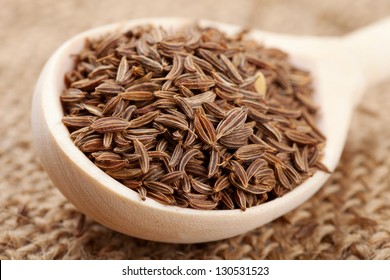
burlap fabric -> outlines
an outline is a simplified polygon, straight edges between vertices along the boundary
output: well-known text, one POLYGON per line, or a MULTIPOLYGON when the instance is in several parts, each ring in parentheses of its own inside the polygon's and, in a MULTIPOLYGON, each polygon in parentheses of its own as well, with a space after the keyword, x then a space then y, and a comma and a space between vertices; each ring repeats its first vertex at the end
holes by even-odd
POLYGON ((390 82, 369 89, 355 113, 341 162, 328 183, 310 200, 294 211, 265 226, 241 236, 222 241, 193 245, 181 245, 163 244, 136 239, 117 233, 87 218, 82 224, 82 216, 60 193, 52 184, 41 167, 32 146, 32 135, 30 129, 30 110, 33 88, 42 67, 53 51, 67 38, 89 28, 112 22, 140 17, 157 16, 178 16, 214 19, 274 31, 296 34, 329 35, 341 35, 381 18, 390 15, 390 4, 389 0, 275 1, 221 1, 152 1, 98 1, 0 0, 0 111, 0 259, 347 259, 390 259, 390 82))

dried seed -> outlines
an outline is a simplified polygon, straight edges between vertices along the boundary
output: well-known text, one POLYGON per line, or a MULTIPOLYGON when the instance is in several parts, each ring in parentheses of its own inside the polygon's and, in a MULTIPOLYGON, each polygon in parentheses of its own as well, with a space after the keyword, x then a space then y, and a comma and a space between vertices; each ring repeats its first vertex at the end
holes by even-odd
POLYGON ((83 102, 87 94, 79 89, 70 88, 66 90, 61 94, 60 98, 62 102, 70 103, 83 102))
POLYGON ((148 173, 150 164, 149 166, 150 159, 148 155, 147 151, 145 147, 139 140, 135 138, 133 141, 134 146, 135 150, 135 154, 137 154, 140 156, 139 161, 140 166, 143 173, 148 173))
POLYGON ((182 72, 184 68, 183 61, 183 60, 179 55, 175 53, 173 57, 173 63, 172 68, 165 78, 168 79, 172 79, 172 80, 178 77, 182 72))
POLYGON ((285 131, 285 135, 291 140, 298 143, 302 144, 311 145, 315 145, 319 143, 319 140, 313 138, 306 134, 295 130, 290 130, 290 129, 285 131))
POLYGON ((199 150, 195 149, 192 149, 188 150, 184 153, 179 165, 178 170, 180 171, 184 171, 186 165, 191 158, 197 155, 201 154, 201 152, 199 150))
POLYGON ((194 117, 194 113, 193 109, 191 105, 186 99, 179 96, 176 96, 174 97, 177 103, 180 107, 181 109, 184 113, 189 119, 193 119, 194 117))
POLYGON ((198 51, 200 56, 203 58, 220 71, 223 72, 225 72, 226 67, 218 58, 214 53, 208 50, 204 49, 199 49, 198 51))
POLYGON ((246 197, 245 193, 241 190, 240 189, 236 189, 234 193, 234 195, 235 201, 242 211, 245 211, 246 209, 246 197))
POLYGON ((209 195, 213 193, 213 189, 208 185, 201 182, 195 179, 191 176, 189 176, 190 181, 192 186, 194 190, 202 194, 209 195))
POLYGON ((253 161, 261 157, 265 154, 265 150, 263 145, 259 144, 249 144, 244 146, 243 146, 236 150, 234 157, 238 159, 238 160, 249 161, 253 161))
POLYGON ((62 118, 62 122, 67 126, 74 127, 83 127, 90 126, 96 118, 95 118, 91 116, 66 116, 62 118))
POLYGON ((229 194, 225 191, 221 191, 222 196, 221 199, 222 203, 228 208, 226 209, 233 209, 235 208, 234 203, 232 199, 230 194, 229 194))
POLYGON ((294 152, 294 148, 289 146, 286 144, 282 142, 280 142, 272 138, 267 138, 267 141, 279 151, 284 152, 294 152))
POLYGON ((162 176, 160 180, 160 182, 168 184, 172 184, 177 181, 183 178, 184 174, 184 172, 182 171, 175 171, 171 172, 162 176))
POLYGON ((109 152, 104 152, 97 156, 96 156, 94 161, 95 165, 102 169, 106 171, 109 170, 117 170, 122 168, 126 165, 126 161, 122 159, 119 155, 109 152))
POLYGON ((154 98, 154 94, 150 92, 144 91, 127 91, 122 93, 121 92, 120 97, 123 99, 131 101, 149 101, 153 99, 154 98))
POLYGON ((218 142, 228 148, 234 149, 238 149, 242 146, 246 145, 250 136, 253 132, 253 129, 245 127, 237 129, 234 130, 229 134, 220 138, 218 142))
POLYGON ((190 55, 186 56, 186 57, 184 61, 184 67, 187 71, 192 72, 196 72, 197 70, 194 63, 194 60, 193 60, 191 55, 190 55))
POLYGON ((212 147, 215 146, 216 136, 216 132, 214 127, 207 117, 205 115, 203 111, 198 108, 195 113, 194 126, 196 132, 198 136, 201 140, 207 144, 211 145, 212 147))
POLYGON ((268 166, 267 162, 264 159, 258 158, 250 164, 246 171, 248 179, 248 181, 251 180, 252 177, 257 176, 259 172, 260 172, 268 166))
POLYGON ((70 85, 73 89, 74 88, 86 91, 90 91, 96 88, 101 82, 107 78, 107 75, 101 75, 103 76, 99 76, 93 79, 86 78, 75 82, 70 85))
POLYGON ((95 131, 102 133, 111 132, 123 131, 129 127, 129 122, 126 120, 122 118, 116 117, 104 117, 99 119, 98 119, 92 123, 90 127, 95 131))
POLYGON ((217 173, 218 169, 219 159, 220 157, 218 151, 217 152, 214 148, 211 152, 210 159, 208 167, 208 173, 207 177, 210 178, 214 176, 217 173))
POLYGON ((153 191, 162 193, 163 194, 172 194, 174 193, 174 189, 169 185, 161 182, 153 181, 144 181, 143 185, 147 187, 149 189, 153 191))
POLYGON ((193 89, 195 90, 199 89, 204 90, 202 89, 207 89, 214 86, 215 85, 215 81, 213 79, 205 77, 202 77, 198 78, 194 78, 178 79, 174 81, 175 85, 179 87, 182 86, 183 86, 189 89, 193 89))
POLYGON ((213 103, 216 97, 216 95, 214 92, 210 91, 207 91, 200 94, 195 95, 192 97, 187 98, 183 98, 187 103, 191 105, 192 108, 196 108, 197 107, 202 106, 202 104, 206 102, 213 103))
POLYGON ((178 165, 182 157, 183 153, 183 149, 181 143, 178 143, 175 148, 173 152, 169 161, 169 166, 174 167, 178 165))
POLYGON ((143 55, 133 55, 129 58, 133 59, 137 61, 144 67, 151 70, 152 71, 158 72, 162 72, 164 68, 163 67, 160 63, 143 55))
POLYGON ((280 184, 284 186, 285 188, 290 189, 292 188, 290 183, 281 165, 277 164, 275 164, 276 175, 279 180, 280 184))
POLYGON ((226 113, 226 117, 219 123, 216 129, 216 139, 218 139, 232 132, 234 129, 239 128, 243 126, 246 120, 247 116, 247 109, 243 107, 241 108, 236 108, 232 109, 226 113))
POLYGON ((217 207, 218 203, 211 200, 203 200, 193 199, 189 199, 188 201, 190 206, 196 209, 205 210, 211 210, 217 207))
POLYGON ((225 65, 228 76, 236 83, 238 83, 238 84, 243 82, 243 79, 239 72, 235 66, 225 55, 221 54, 220 53, 220 58, 221 60, 225 65))
POLYGON ((141 169, 137 169, 133 168, 129 169, 130 168, 121 168, 123 169, 116 170, 110 171, 112 170, 106 171, 107 174, 116 179, 131 179, 135 178, 139 176, 143 173, 141 169))
POLYGON ((169 127, 182 130, 188 130, 189 126, 187 121, 176 116, 168 114, 161 114, 156 118, 154 120, 155 122, 160 123, 168 127, 169 127))
POLYGON ((241 164, 236 161, 233 160, 230 162, 232 167, 232 171, 235 175, 239 181, 241 186, 243 186, 244 189, 248 187, 248 182, 249 180, 247 174, 241 164))
POLYGON ((159 112, 157 111, 155 112, 150 112, 143 115, 128 122, 128 128, 136 128, 144 126, 148 124, 154 120, 159 114, 159 112))
POLYGON ((155 192, 152 191, 148 192, 148 197, 152 198, 157 201, 163 204, 171 205, 175 205, 176 204, 176 200, 175 199, 172 195, 168 195, 160 193, 161 192, 155 192))
POLYGON ((129 69, 129 65, 125 56, 123 56, 118 67, 118 69, 116 77, 116 81, 120 83, 121 82, 124 80, 126 74, 129 69))
POLYGON ((87 104, 83 104, 84 109, 88 111, 89 113, 98 117, 102 117, 102 110, 99 108, 95 106, 87 104))
POLYGON ((202 105, 203 107, 206 111, 207 112, 211 114, 217 118, 221 119, 225 117, 226 115, 225 111, 216 104, 211 102, 203 102, 202 105))
POLYGON ((220 192, 227 188, 231 185, 228 177, 226 176, 220 176, 216 181, 213 188, 213 192, 218 193, 216 192, 220 192))

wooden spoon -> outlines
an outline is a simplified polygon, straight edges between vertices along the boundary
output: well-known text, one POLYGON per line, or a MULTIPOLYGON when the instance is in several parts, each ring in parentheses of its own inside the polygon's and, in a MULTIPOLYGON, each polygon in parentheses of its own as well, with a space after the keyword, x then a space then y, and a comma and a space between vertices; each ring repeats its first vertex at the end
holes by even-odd
MULTIPOLYGON (((62 122, 63 112, 59 97, 64 87, 64 73, 73 68, 73 62, 70 55, 77 53, 82 49, 86 37, 94 37, 114 31, 122 30, 143 24, 153 24, 174 28, 191 22, 185 19, 166 18, 162 19, 142 19, 99 27, 80 34, 67 41, 54 53, 45 66, 37 83, 33 101, 32 114, 32 123, 35 145, 44 167, 56 187, 82 212, 91 218, 108 227, 131 236, 156 241, 176 243, 193 243, 211 241, 227 238, 241 234, 263 225, 285 214, 303 203, 315 193, 325 182, 330 175, 320 171, 292 191, 281 197, 258 206, 250 208, 244 212, 240 210, 218 210, 212 211, 188 209, 163 205, 149 198, 142 201, 137 193, 125 187, 98 168, 74 145, 69 136, 69 132, 62 122)), ((320 126, 327 138, 324 154, 323 162, 331 171, 335 170, 344 146, 353 109, 368 85, 373 85, 390 77, 390 18, 343 37, 307 37, 289 36, 252 30, 250 36, 270 47, 276 47, 286 51, 291 55, 292 62, 311 71, 315 82, 315 98, 321 109, 320 126)), ((202 26, 214 26, 228 33, 235 33, 241 29, 237 26, 207 21, 199 21, 202 26)))

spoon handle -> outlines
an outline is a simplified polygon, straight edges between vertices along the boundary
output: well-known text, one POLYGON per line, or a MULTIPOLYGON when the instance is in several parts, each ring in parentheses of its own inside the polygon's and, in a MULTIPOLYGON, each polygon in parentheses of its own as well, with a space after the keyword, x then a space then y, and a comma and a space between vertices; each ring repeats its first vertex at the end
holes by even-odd
POLYGON ((353 32, 347 35, 343 38, 347 51, 353 55, 362 68, 367 81, 367 86, 372 86, 388 79, 390 79, 390 17, 386 18, 361 29, 353 32))

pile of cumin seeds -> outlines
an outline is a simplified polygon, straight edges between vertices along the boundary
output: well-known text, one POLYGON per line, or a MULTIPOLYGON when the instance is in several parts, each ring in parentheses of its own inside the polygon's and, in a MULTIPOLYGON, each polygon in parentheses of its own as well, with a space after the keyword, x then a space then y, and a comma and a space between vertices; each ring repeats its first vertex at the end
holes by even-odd
POLYGON ((203 28, 196 25, 191 25, 176 31, 169 31, 153 26, 140 26, 123 33, 114 33, 95 39, 87 39, 83 50, 74 56, 76 67, 65 75, 66 90, 60 95, 65 112, 63 123, 69 128, 73 142, 97 166, 127 187, 138 192, 143 200, 148 197, 165 204, 204 210, 221 209, 245 209, 279 197, 300 184, 319 169, 327 171, 320 161, 325 138, 315 124, 315 115, 318 109, 311 99, 313 92, 310 74, 290 64, 286 53, 280 50, 266 47, 245 37, 245 31, 231 37, 214 28, 203 28))

